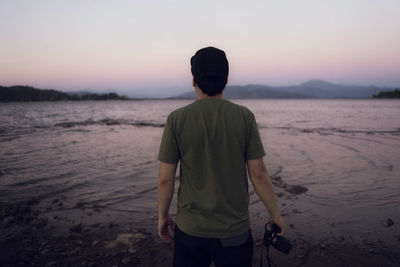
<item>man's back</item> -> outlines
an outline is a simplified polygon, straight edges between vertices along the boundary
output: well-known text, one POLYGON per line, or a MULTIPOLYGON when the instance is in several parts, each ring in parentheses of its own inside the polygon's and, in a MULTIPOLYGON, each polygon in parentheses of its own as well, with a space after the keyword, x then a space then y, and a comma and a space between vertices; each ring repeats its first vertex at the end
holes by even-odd
POLYGON ((180 162, 180 179, 178 197, 178 207, 174 240, 174 267, 199 266, 208 266, 213 262, 218 266, 252 266, 253 240, 250 229, 248 207, 249 200, 246 167, 255 190, 270 214, 270 221, 280 226, 283 234, 285 230, 284 222, 279 213, 271 182, 263 161, 264 151, 260 138, 254 116, 248 109, 222 99, 222 93, 228 81, 229 65, 225 54, 222 50, 212 47, 207 47, 197 51, 190 61, 193 77, 192 84, 198 96, 198 100, 187 106, 172 112, 168 117, 164 130, 158 158, 160 162, 158 185, 158 208, 159 212, 158 225, 159 234, 166 242, 171 242, 174 223, 168 211, 174 194, 175 175, 178 162, 180 162))
POLYGON ((177 224, 180 229, 189 234, 201 237, 226 238, 245 233, 249 228, 248 201, 249 201, 246 168, 246 161, 250 159, 259 158, 265 155, 253 114, 246 108, 219 98, 209 98, 196 101, 185 107, 172 112, 168 119, 164 136, 160 149, 159 160, 174 163, 180 160, 181 167, 178 200, 177 224))

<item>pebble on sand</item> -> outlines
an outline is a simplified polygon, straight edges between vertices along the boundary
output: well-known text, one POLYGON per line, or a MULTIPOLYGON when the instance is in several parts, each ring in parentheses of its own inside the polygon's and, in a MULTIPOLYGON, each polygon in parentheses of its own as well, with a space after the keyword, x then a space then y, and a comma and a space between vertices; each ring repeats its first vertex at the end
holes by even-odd
POLYGON ((141 233, 137 233, 133 234, 129 233, 119 233, 115 240, 108 242, 105 245, 106 248, 114 248, 118 246, 118 244, 122 244, 127 246, 131 249, 133 245, 134 244, 145 238, 145 237, 146 236, 141 233))

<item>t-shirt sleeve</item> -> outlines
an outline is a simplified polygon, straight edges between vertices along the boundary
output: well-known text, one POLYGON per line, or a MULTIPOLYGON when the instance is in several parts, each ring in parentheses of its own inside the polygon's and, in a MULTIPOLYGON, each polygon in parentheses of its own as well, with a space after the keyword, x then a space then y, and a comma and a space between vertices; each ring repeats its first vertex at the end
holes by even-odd
POLYGON ((253 114, 251 114, 250 119, 248 134, 247 144, 246 155, 246 160, 256 159, 261 158, 265 156, 265 152, 263 146, 260 136, 259 132, 255 118, 253 114))
POLYGON ((160 147, 159 149, 158 160, 167 163, 174 164, 178 163, 180 156, 175 133, 173 129, 172 121, 171 116, 169 116, 165 125, 162 138, 161 141, 160 147))

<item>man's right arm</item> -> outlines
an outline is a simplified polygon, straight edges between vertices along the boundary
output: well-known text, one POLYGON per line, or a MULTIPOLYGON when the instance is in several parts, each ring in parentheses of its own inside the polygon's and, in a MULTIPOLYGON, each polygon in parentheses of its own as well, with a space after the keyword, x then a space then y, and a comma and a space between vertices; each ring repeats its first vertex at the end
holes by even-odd
POLYGON ((270 217, 270 222, 278 225, 281 229, 281 235, 285 234, 286 227, 283 219, 280 214, 277 204, 274 191, 272 185, 271 181, 264 163, 263 158, 248 160, 247 163, 248 171, 250 179, 257 194, 267 209, 269 213, 270 217))

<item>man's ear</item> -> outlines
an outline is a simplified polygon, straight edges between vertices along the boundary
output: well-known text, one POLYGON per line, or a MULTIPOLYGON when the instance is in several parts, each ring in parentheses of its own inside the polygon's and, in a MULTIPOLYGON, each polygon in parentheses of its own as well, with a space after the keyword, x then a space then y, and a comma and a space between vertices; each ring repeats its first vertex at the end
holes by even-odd
POLYGON ((192 86, 195 87, 196 87, 196 83, 194 77, 192 79, 192 86))

